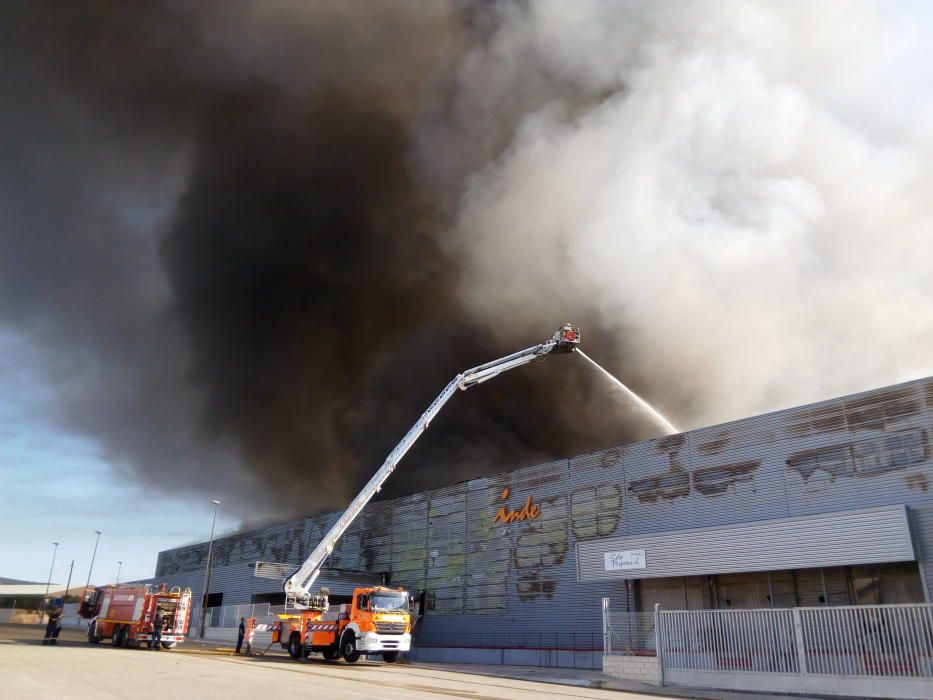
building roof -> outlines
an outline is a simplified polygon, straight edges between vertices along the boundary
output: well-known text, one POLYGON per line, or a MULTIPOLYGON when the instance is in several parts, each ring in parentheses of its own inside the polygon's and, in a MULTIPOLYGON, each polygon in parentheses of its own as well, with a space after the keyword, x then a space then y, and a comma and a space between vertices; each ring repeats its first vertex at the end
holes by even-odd
MULTIPOLYGON (((16 597, 45 596, 47 583, 21 583, 19 584, 0 584, 0 597, 16 597)), ((61 594, 66 590, 61 584, 53 583, 49 585, 48 592, 49 596, 61 594)))
POLYGON ((12 578, 0 577, 0 585, 21 584, 38 584, 43 582, 14 579, 12 578))

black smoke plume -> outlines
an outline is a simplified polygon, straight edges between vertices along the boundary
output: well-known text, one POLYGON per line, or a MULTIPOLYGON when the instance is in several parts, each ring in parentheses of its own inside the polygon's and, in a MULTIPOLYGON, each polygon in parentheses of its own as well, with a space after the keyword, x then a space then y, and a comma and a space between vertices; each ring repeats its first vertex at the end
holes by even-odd
MULTIPOLYGON (((560 298, 562 279, 552 279, 550 325, 541 328, 520 317, 502 327, 471 316, 461 305, 462 261, 443 236, 451 225, 451 183, 428 182, 417 164, 415 130, 428 113, 436 128, 457 59, 489 31, 489 12, 457 3, 296 3, 285 2, 194 5, 170 3, 9 2, 0 10, 2 78, 0 189, 0 323, 35 350, 35 361, 56 385, 61 424, 94 437, 129 479, 223 496, 238 503, 246 515, 300 513, 342 506, 455 372, 541 340, 566 319, 583 323, 589 344, 603 343, 602 360, 614 356, 594 310, 560 298)), ((393 478, 387 494, 416 490, 617 443, 632 434, 632 424, 606 410, 614 398, 572 358, 550 358, 543 364, 515 372, 455 398, 393 478)))

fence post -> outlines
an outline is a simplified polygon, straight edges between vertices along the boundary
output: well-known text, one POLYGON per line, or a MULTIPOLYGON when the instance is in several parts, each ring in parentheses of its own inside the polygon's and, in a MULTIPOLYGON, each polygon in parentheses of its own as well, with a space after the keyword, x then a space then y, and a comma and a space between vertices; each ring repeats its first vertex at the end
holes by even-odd
POLYGON ((604 655, 611 655, 611 639, 610 616, 610 599, 605 596, 602 600, 603 634, 604 650, 604 655))
POLYGON ((662 644, 663 636, 661 630, 661 603, 656 603, 654 607, 655 640, 656 652, 656 656, 659 668, 660 686, 664 687, 664 663, 662 651, 662 644))
POLYGON ((794 629, 795 644, 797 652, 798 668, 798 673, 803 674, 808 673, 806 647, 805 648, 802 620, 800 609, 794 608, 792 610, 794 629))

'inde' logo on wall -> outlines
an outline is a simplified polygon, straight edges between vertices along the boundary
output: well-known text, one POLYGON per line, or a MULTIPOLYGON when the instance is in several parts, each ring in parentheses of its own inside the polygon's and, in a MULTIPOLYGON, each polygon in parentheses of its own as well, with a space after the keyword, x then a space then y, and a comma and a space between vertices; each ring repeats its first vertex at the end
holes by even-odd
MULTIPOLYGON (((532 497, 529 496, 520 510, 514 509, 507 510, 505 505, 500 507, 494 518, 493 522, 512 523, 518 521, 523 521, 529 519, 537 519, 540 515, 540 510, 538 505, 534 503, 532 497)), ((510 494, 510 488, 505 488, 502 493, 502 500, 507 501, 510 494)))

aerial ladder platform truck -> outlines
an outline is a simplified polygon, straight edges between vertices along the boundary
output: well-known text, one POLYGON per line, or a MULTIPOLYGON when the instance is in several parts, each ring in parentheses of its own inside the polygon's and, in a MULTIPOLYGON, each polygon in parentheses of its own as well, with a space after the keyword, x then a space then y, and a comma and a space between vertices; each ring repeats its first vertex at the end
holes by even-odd
POLYGON ((399 653, 410 650, 412 627, 412 599, 404 589, 379 586, 355 588, 350 604, 331 607, 328 602, 329 591, 325 587, 312 594, 312 587, 337 542, 383 485, 402 459, 446 403, 459 390, 467 390, 504 372, 538 360, 550 354, 568 354, 574 352, 580 341, 579 327, 567 323, 542 343, 467 370, 455 376, 390 453, 382 465, 301 566, 283 581, 287 610, 275 623, 258 625, 254 617, 248 621, 247 637, 250 642, 255 631, 272 631, 272 641, 287 649, 292 658, 300 659, 312 652, 322 653, 326 660, 356 662, 362 656, 381 656, 386 663, 396 662, 399 653))

